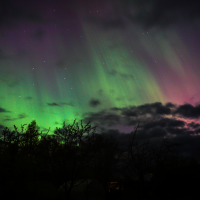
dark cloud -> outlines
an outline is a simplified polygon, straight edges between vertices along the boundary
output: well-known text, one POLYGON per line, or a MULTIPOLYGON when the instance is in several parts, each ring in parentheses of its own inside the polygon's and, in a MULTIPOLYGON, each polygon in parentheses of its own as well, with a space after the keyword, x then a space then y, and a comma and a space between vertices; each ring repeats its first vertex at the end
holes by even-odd
POLYGON ((158 120, 145 123, 146 124, 142 127, 147 130, 154 127, 161 127, 163 128, 166 127, 164 128, 169 127, 183 127, 185 124, 185 122, 180 120, 166 118, 162 118, 158 120))
POLYGON ((194 129, 199 127, 200 125, 199 123, 192 122, 187 124, 189 125, 187 126, 194 128, 194 129))
POLYGON ((163 104, 157 104, 155 108, 156 109, 155 113, 158 114, 163 115, 166 114, 164 115, 171 114, 171 109, 167 107, 162 105, 163 104))
POLYGON ((0 108, 0 113, 9 112, 11 112, 6 110, 7 109, 0 108))
POLYGON ((27 100, 32 100, 33 98, 29 96, 24 98, 27 100))
POLYGON ((96 106, 100 105, 100 101, 96 99, 91 99, 89 103, 90 106, 93 107, 98 107, 96 106))
POLYGON ((197 128, 195 131, 196 134, 200 133, 200 128, 197 128))
MULTIPOLYGON (((136 118, 132 120, 128 119, 130 120, 126 120, 125 124, 128 126, 135 126, 138 122, 140 120, 136 118)), ((126 117, 126 119, 127 119, 127 118, 126 117)))
POLYGON ((173 127, 184 127, 185 126, 185 122, 180 120, 170 119, 169 120, 168 126, 173 127))
POLYGON ((148 114, 146 113, 150 114, 163 115, 171 114, 171 109, 167 107, 162 105, 162 103, 158 102, 154 102, 156 103, 149 104, 145 104, 137 107, 138 112, 141 114, 148 114))
POLYGON ((131 74, 119 72, 118 71, 114 69, 110 69, 108 72, 108 74, 114 76, 119 75, 121 77, 126 79, 129 78, 133 79, 135 77, 131 74))
MULTIPOLYGON (((187 124, 186 123, 186 122, 180 119, 176 119, 176 115, 177 117, 180 113, 187 113, 188 106, 182 106, 176 107, 169 104, 163 105, 159 102, 155 102, 157 103, 146 104, 137 106, 132 106, 125 108, 119 108, 115 107, 97 113, 87 113, 87 118, 91 121, 98 122, 101 124, 116 124, 116 122, 120 122, 122 124, 127 126, 131 126, 136 125, 138 121, 142 121, 141 125, 139 126, 145 131, 150 129, 159 128, 165 128, 172 134, 176 134, 176 130, 178 135, 180 133, 186 134, 184 132, 188 129, 184 129, 185 125, 188 125, 188 127, 194 127, 192 128, 198 127, 198 124, 191 123, 187 124), (166 117, 169 115, 173 115, 173 118, 166 117), (170 107, 176 110, 172 111, 171 111, 170 107), (148 116, 147 118, 147 114, 151 114, 148 116), (184 109, 185 107, 186 111, 184 109)), ((191 118, 191 114, 187 116, 191 118)), ((197 117, 193 114, 193 118, 197 117)), ((190 105, 189 108, 192 108, 192 105, 190 105)))
POLYGON ((18 114, 18 117, 14 118, 12 118, 9 116, 5 116, 3 120, 4 121, 14 121, 19 119, 23 119, 29 116, 24 113, 21 114, 18 114))
POLYGON ((151 129, 148 131, 147 132, 147 136, 152 138, 153 137, 162 137, 167 135, 167 131, 165 129, 158 127, 151 129))
POLYGON ((143 126, 144 129, 147 130, 151 129, 155 127, 163 127, 161 128, 167 127, 168 121, 168 119, 164 118, 161 119, 156 121, 146 122, 143 126))
POLYGON ((120 121, 120 117, 117 115, 110 113, 109 113, 105 115, 104 118, 105 121, 108 121, 108 126, 110 126, 118 124, 120 121))
POLYGON ((46 103, 50 106, 61 106, 57 103, 46 103))
POLYGON ((198 105, 194 107, 193 105, 189 104, 183 104, 185 105, 181 105, 173 112, 176 114, 182 115, 183 117, 194 118, 199 118, 200 114, 200 105, 198 105))
MULTIPOLYGON (((130 109, 126 109, 122 110, 121 114, 127 117, 137 117, 138 116, 137 112, 130 109)), ((111 109, 114 110, 118 110, 115 108, 111 109)))
POLYGON ((54 102, 52 103, 47 103, 49 107, 50 106, 57 106, 62 107, 60 106, 65 105, 74 106, 72 102, 67 103, 69 102, 62 102, 58 103, 54 102))
POLYGON ((166 129, 170 134, 175 135, 185 135, 187 130, 186 128, 182 128, 172 127, 167 127, 166 129))
POLYGON ((159 102, 156 102, 156 103, 140 105, 141 106, 132 106, 125 108, 118 108, 114 107, 109 109, 111 110, 102 111, 98 113, 88 113, 87 118, 90 121, 92 121, 96 123, 104 124, 116 124, 116 122, 120 122, 125 125, 127 126, 131 126, 136 125, 138 121, 142 121, 142 123, 141 127, 145 130, 152 128, 182 127, 186 126, 184 121, 175 119, 175 114, 173 119, 165 117, 169 115, 173 114, 170 108, 169 109, 169 104, 165 105, 161 105, 163 104, 159 102), (151 114, 148 117, 147 114, 151 114))
MULTIPOLYGON (((141 105, 137 107, 137 112, 138 110, 139 114, 154 114, 153 108, 155 104, 156 104, 158 103, 154 103, 154 105, 150 104, 147 104, 141 105)), ((159 102, 158 104, 160 104, 159 102)))
MULTIPOLYGON (((113 107, 109 109, 112 111, 112 110, 115 111, 123 111, 123 109, 117 107, 113 107)), ((124 111, 125 111, 125 110, 124 109, 124 111)))
MULTIPOLYGON (((195 140, 195 138, 200 139, 200 137, 194 136, 194 134, 200 133, 200 124, 193 122, 187 122, 177 118, 180 112, 180 107, 183 114, 185 109, 192 108, 192 106, 177 106, 171 103, 170 102, 164 105, 159 102, 155 102, 157 103, 146 104, 138 106, 132 106, 124 108, 120 108, 114 107, 109 109, 94 113, 85 113, 83 122, 87 123, 89 121, 97 126, 101 132, 105 134, 114 136, 117 140, 119 145, 124 148, 127 147, 131 133, 123 133, 113 127, 118 126, 123 126, 122 130, 125 130, 125 127, 136 127, 139 121, 140 123, 137 132, 136 136, 136 140, 141 143, 147 140, 153 145, 159 145, 163 141, 164 137, 169 138, 170 142, 175 142, 179 144, 182 144, 180 153, 183 155, 193 155, 195 148, 198 149, 198 144, 195 142, 196 146, 191 149, 186 145, 191 145, 191 141, 195 140), (190 138, 190 143, 183 139, 185 137, 190 138), (147 118, 145 117, 146 113, 152 114, 147 118), (183 146, 187 146, 187 150, 184 150, 183 146), (172 114, 172 118, 167 116, 171 116, 172 114), (173 109, 173 111, 170 110, 173 109)), ((195 153, 195 157, 200 161, 200 156, 195 153)))
POLYGON ((22 119, 27 117, 27 115, 23 113, 24 114, 20 114, 18 115, 18 119, 22 119))
POLYGON ((83 120, 86 124, 89 121, 95 124, 96 125, 100 126, 104 125, 105 126, 109 126, 107 127, 114 125, 119 124, 120 120, 120 116, 119 116, 116 114, 108 112, 103 110, 104 111, 101 111, 97 113, 92 112, 86 113, 83 115, 84 119, 83 120))
POLYGON ((169 108, 175 108, 176 106, 176 105, 170 102, 168 102, 168 104, 167 102, 165 106, 169 108))

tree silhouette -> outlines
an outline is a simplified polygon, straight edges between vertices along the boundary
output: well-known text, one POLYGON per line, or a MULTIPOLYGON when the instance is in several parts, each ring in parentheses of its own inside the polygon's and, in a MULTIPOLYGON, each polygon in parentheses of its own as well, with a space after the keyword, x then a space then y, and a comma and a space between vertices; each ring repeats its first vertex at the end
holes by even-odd
POLYGON ((13 187, 12 189, 16 195, 21 195, 25 192, 20 190, 20 189, 24 182, 38 180, 41 172, 37 166, 35 160, 35 150, 38 143, 38 136, 40 135, 39 131, 39 127, 36 125, 36 121, 32 121, 28 126, 27 130, 24 133, 24 128, 25 124, 21 126, 22 130, 21 133, 18 131, 16 126, 14 125, 15 130, 11 132, 7 127, 3 131, 2 135, 3 135, 2 145, 1 160, 2 164, 1 166, 4 172, 4 176, 3 178, 6 183, 8 191, 9 190, 13 187))
POLYGON ((75 119, 74 124, 66 126, 63 122, 63 127, 55 130, 55 135, 51 136, 47 134, 42 136, 40 142, 37 137, 43 133, 39 134, 39 129, 34 119, 28 126, 27 130, 24 131, 24 126, 22 126, 22 130, 20 134, 14 125, 15 131, 11 132, 9 129, 5 129, 6 133, 4 131, 5 150, 1 157, 5 165, 6 158, 9 161, 3 169, 7 169, 7 175, 10 174, 9 185, 11 187, 15 187, 15 190, 19 196, 23 197, 21 187, 26 187, 27 192, 29 190, 29 197, 32 190, 29 189, 27 182, 41 180, 47 180, 53 182, 58 187, 65 182, 70 182, 70 187, 66 188, 66 193, 69 197, 71 189, 80 181, 83 182, 89 178, 99 178, 103 182, 105 187, 112 174, 116 160, 114 158, 114 149, 116 149, 116 144, 113 143, 113 139, 109 139, 100 135, 95 133, 96 127, 91 126, 90 122, 84 126, 83 125, 81 120, 81 126, 79 126, 75 119), (64 140, 62 145, 57 139, 64 140), (12 162, 9 160, 12 156, 12 162))
MULTIPOLYGON (((66 126, 64 121, 62 128, 56 128, 53 135, 48 135, 49 130, 46 134, 39 133, 39 128, 34 120, 29 124, 27 129, 24 131, 25 124, 21 126, 22 132, 18 131, 14 124, 14 131, 10 131, 7 127, 3 130, 1 142, 0 155, 0 169, 2 172, 0 190, 9 198, 9 194, 14 194, 18 197, 27 199, 38 199, 36 192, 36 181, 49 181, 58 188, 64 183, 69 183, 69 186, 65 185, 66 198, 69 198, 72 188, 84 182, 89 179, 96 179, 100 181, 108 192, 108 183, 117 180, 124 186, 123 194, 133 195, 137 196, 137 192, 146 196, 150 192, 155 196, 162 198, 167 195, 163 188, 168 187, 170 194, 177 195, 181 193, 173 189, 178 185, 184 188, 184 194, 190 195, 189 190, 195 192, 198 188, 196 183, 200 177, 200 171, 199 164, 193 156, 185 158, 179 155, 176 148, 179 144, 170 143, 168 139, 164 139, 160 146, 150 146, 149 141, 138 144, 135 138, 139 123, 131 135, 128 148, 120 149, 116 140, 112 137, 108 137, 104 134, 96 134, 96 127, 92 127, 89 121, 84 127, 81 120, 80 127, 75 119, 73 123, 66 126), (153 177, 150 182, 146 181, 145 177, 147 173, 152 173, 153 177), (121 180, 121 175, 126 178, 121 180), (40 141, 37 136, 41 136, 40 141), (192 184, 188 185, 187 182, 192 184)), ((120 197, 119 192, 115 198, 120 197)), ((124 200, 127 197, 123 196, 124 200)))
MULTIPOLYGON (((67 182, 71 185, 67 188, 65 184, 65 190, 68 198, 70 195, 70 193, 73 187, 78 184, 81 178, 81 182, 86 181, 89 175, 89 170, 87 168, 91 155, 90 156, 91 145, 95 137, 96 127, 92 127, 89 121, 84 127, 81 120, 81 125, 80 127, 75 119, 72 125, 67 125, 67 127, 63 121, 63 128, 57 128, 54 132, 56 136, 63 140, 63 144, 51 146, 51 155, 48 156, 51 161, 51 166, 53 170, 56 177, 56 184, 57 186, 67 182)), ((45 138, 44 140, 46 143, 46 148, 50 144, 45 138)))
POLYGON ((187 158, 181 158, 182 162, 183 163, 179 165, 173 163, 177 163, 180 159, 179 157, 175 158, 174 156, 172 163, 168 162, 170 167, 165 169, 158 175, 154 181, 156 186, 155 189, 161 198, 162 197, 168 195, 176 197, 186 197, 190 198, 199 196, 198 191, 198 181, 200 177, 200 169, 199 164, 192 164, 190 161, 194 159, 189 157, 187 158), (168 191, 167 193, 165 192, 168 191))
MULTIPOLYGON (((145 141, 139 145, 135 138, 137 130, 139 126, 139 122, 131 136, 128 147, 122 150, 120 154, 122 158, 121 167, 122 165, 121 171, 125 178, 127 182, 132 183, 136 182, 137 186, 139 183, 139 192, 145 196, 147 196, 150 191, 153 188, 156 193, 159 183, 159 178, 164 171, 166 169, 170 166, 172 158, 180 158, 176 147, 182 144, 174 143, 170 143, 168 139, 164 139, 159 147, 151 146, 149 145, 149 141, 145 141), (148 173, 152 173, 154 176, 153 180, 150 184, 145 181, 145 175, 148 173)), ((132 192, 133 186, 128 190, 132 192)))
POLYGON ((118 159, 117 161, 116 155, 119 150, 118 144, 115 138, 111 137, 113 136, 107 137, 106 135, 100 134, 96 134, 92 143, 86 144, 87 147, 91 146, 90 147, 89 151, 90 155, 86 168, 89 169, 90 173, 89 172, 90 177, 96 179, 100 181, 104 187, 107 192, 108 190, 108 182, 111 182, 116 176, 118 159))

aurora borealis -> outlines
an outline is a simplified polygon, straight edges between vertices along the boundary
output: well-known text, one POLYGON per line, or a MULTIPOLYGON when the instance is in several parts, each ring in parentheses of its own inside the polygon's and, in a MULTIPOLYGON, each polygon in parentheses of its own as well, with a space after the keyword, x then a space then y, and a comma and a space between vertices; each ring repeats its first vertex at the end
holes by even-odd
POLYGON ((12 129, 14 124, 20 129, 22 124, 28 124, 34 119, 44 133, 50 127, 50 134, 52 134, 56 127, 61 127, 63 122, 72 123, 74 119, 88 121, 98 125, 101 130, 108 134, 112 134, 124 141, 127 137, 125 133, 130 133, 140 120, 141 128, 138 132, 138 138, 148 138, 152 139, 172 136, 173 140, 181 142, 188 145, 183 146, 182 151, 186 154, 191 151, 197 157, 200 127, 199 121, 200 111, 199 104, 200 94, 199 90, 200 84, 200 61, 199 57, 200 47, 200 23, 195 1, 168 1, 164 6, 157 0, 152 1, 106 0, 100 1, 76 0, 71 3, 60 0, 54 1, 48 0, 24 1, 5 0, 0 2, 0 125, 1 131, 6 126, 12 129))

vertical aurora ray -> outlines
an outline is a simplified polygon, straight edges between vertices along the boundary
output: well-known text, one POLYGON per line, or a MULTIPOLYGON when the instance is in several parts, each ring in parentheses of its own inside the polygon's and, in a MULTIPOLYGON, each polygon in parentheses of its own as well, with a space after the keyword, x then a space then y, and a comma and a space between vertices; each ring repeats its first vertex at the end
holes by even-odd
POLYGON ((154 65, 157 66, 153 69, 153 74, 157 74, 156 79, 161 87, 162 89, 162 93, 164 96, 165 101, 163 103, 170 101, 172 102, 176 102, 177 104, 181 104, 186 102, 194 104, 195 102, 190 99, 195 93, 195 91, 198 91, 198 80, 193 71, 194 68, 197 62, 194 61, 191 54, 186 47, 184 43, 180 38, 178 32, 174 31, 167 34, 160 33, 155 34, 155 36, 151 38, 141 38, 141 42, 143 46, 146 51, 146 55, 150 56, 149 62, 155 61, 154 65))
POLYGON ((158 101, 156 100, 162 101, 164 100, 162 96, 161 90, 155 80, 149 69, 148 71, 147 65, 143 60, 143 62, 137 59, 132 52, 128 50, 125 45, 125 41, 126 35, 120 34, 121 33, 114 34, 112 31, 108 32, 95 31, 90 27, 87 24, 83 23, 84 30, 88 44, 90 48, 91 56, 96 70, 97 78, 97 83, 100 83, 100 86, 107 96, 107 101, 109 100, 110 106, 123 107, 133 105, 139 105, 144 103, 158 101), (110 46, 120 43, 120 46, 113 49, 110 46), (118 101, 115 99, 123 99, 123 101, 118 101))

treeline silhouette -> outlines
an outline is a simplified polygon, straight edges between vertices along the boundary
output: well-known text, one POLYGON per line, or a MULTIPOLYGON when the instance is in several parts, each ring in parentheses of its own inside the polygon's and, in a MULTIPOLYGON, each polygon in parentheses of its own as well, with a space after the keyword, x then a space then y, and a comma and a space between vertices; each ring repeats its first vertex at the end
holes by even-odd
POLYGON ((96 133, 96 126, 92 127, 89 121, 86 125, 76 123, 76 119, 72 125, 67 125, 63 122, 63 128, 56 128, 53 135, 44 134, 40 131, 34 119, 28 126, 26 130, 23 129, 25 125, 21 126, 21 131, 14 125, 13 132, 6 127, 2 132, 2 136, 0 140, 0 168, 1 172, 0 191, 1 199, 17 198, 22 199, 59 199, 58 194, 50 189, 52 187, 47 188, 49 196, 35 187, 41 187, 38 182, 45 181, 53 185, 57 190, 64 182, 69 182, 71 186, 65 187, 66 199, 70 199, 70 194, 75 184, 80 180, 83 182, 89 179, 94 179, 99 181, 103 186, 106 192, 106 199, 148 199, 152 197, 155 199, 169 199, 179 197, 190 198, 199 196, 198 191, 199 188, 200 168, 199 164, 194 157, 183 157, 178 154, 177 147, 182 144, 171 143, 166 138, 158 147, 150 146, 149 141, 138 144, 135 137, 139 123, 136 128, 131 134, 129 145, 125 149, 120 148, 114 137, 96 133), (152 179, 146 180, 146 174, 152 174, 152 179), (115 187, 110 187, 110 182, 116 182, 115 187))

